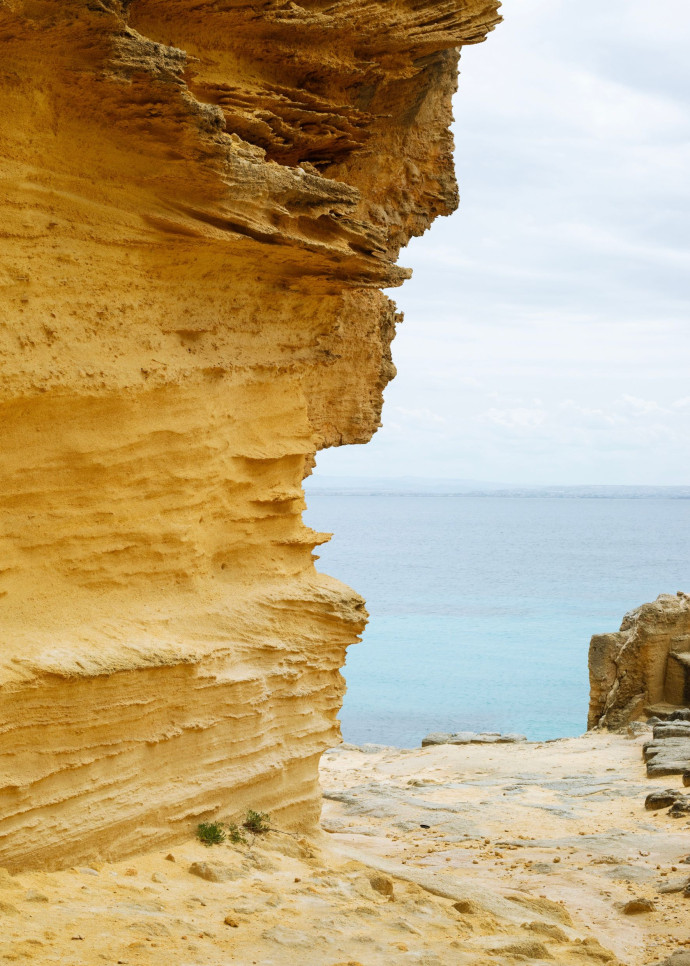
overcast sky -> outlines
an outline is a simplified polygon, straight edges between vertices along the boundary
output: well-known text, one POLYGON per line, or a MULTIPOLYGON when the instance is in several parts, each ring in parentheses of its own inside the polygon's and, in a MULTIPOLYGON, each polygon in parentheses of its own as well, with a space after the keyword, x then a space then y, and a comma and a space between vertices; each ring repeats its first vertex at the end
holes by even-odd
POLYGON ((414 268, 414 279, 392 294, 407 316, 393 346, 399 375, 387 390, 382 429, 367 447, 347 447, 319 455, 318 472, 328 475, 451 477, 526 483, 690 484, 690 91, 690 2, 681 0, 505 0, 504 20, 484 44, 463 49, 455 129, 461 208, 452 218, 438 220, 430 232, 403 252, 401 262, 414 268))

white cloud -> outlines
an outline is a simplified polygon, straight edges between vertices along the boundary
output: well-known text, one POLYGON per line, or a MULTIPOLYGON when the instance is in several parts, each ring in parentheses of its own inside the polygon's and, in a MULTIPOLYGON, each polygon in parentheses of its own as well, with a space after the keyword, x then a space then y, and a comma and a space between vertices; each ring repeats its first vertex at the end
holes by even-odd
POLYGON ((541 430, 548 419, 548 413, 543 409, 531 409, 523 407, 519 407, 511 409, 490 409, 480 417, 481 420, 507 428, 514 432, 521 433, 525 431, 541 430))
POLYGON ((684 0, 665 0, 662 14, 643 0, 505 0, 504 21, 484 45, 464 50, 455 125, 462 204, 458 215, 439 221, 425 238, 414 241, 401 260, 416 270, 413 279, 393 294, 407 316, 393 346, 399 376, 386 392, 382 429, 371 445, 323 454, 318 465, 330 473, 469 477, 520 482, 680 483, 689 481, 690 407, 690 235, 690 115, 686 98, 690 82, 690 5, 684 0))
POLYGON ((411 409, 403 406, 393 406, 391 408, 393 413, 397 413, 407 418, 407 421, 423 425, 434 424, 446 424, 446 418, 426 408, 411 409))

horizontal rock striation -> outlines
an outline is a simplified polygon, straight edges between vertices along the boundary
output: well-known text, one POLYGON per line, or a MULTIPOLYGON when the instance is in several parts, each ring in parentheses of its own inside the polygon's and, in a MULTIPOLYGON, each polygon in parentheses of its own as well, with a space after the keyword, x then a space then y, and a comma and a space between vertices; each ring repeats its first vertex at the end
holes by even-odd
POLYGON ((589 653, 590 699, 588 727, 620 728, 633 720, 639 720, 654 714, 668 716, 676 709, 690 706, 690 596, 680 592, 676 595, 661 595, 652 603, 645 604, 625 615, 619 632, 592 636, 589 653))
POLYGON ((367 615, 358 594, 315 571, 313 549, 326 538, 302 524, 303 480, 321 447, 368 441, 380 423, 382 390, 394 372, 389 351, 398 315, 381 289, 400 284, 409 274, 395 264, 401 247, 457 204, 449 127, 460 45, 480 42, 498 21, 497 0, 405 0, 290 3, 250 0, 0 0, 1 180, 0 405, 3 433, 0 478, 0 866, 57 867, 176 840, 201 818, 238 814, 248 806, 269 811, 286 826, 310 825, 319 814, 318 763, 321 751, 337 742, 345 648, 359 637, 367 615))

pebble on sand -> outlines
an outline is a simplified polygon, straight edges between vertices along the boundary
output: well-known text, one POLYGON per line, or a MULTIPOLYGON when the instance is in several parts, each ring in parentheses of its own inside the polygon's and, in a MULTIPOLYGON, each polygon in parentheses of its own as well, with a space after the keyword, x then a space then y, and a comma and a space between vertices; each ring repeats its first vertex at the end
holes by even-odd
POLYGON ((655 905, 651 900, 644 898, 637 898, 629 901, 624 905, 622 910, 625 915, 633 915, 651 912, 655 910, 655 905))

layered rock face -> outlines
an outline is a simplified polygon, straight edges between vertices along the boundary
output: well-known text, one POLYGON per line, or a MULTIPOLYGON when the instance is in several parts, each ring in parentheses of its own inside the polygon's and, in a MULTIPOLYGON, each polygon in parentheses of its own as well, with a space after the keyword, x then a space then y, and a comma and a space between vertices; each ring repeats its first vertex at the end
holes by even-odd
POLYGON ((676 595, 661 595, 652 603, 645 604, 625 616, 619 632, 592 636, 589 657, 590 689, 590 703, 588 727, 620 728, 632 720, 642 719, 653 713, 668 714, 675 708, 690 706, 690 596, 680 592, 676 595))
POLYGON ((498 20, 496 0, 405 0, 290 3, 262 0, 0 0, 0 80, 2 85, 0 395, 3 435, 0 469, 0 866, 59 867, 97 856, 112 858, 176 839, 201 817, 266 808, 285 826, 309 825, 319 815, 318 760, 337 740, 344 654, 364 627, 365 605, 355 592, 315 571, 313 549, 326 538, 304 526, 302 481, 321 447, 367 441, 379 425, 382 389, 391 377, 395 306, 381 291, 407 277, 396 262, 400 247, 457 204, 449 128, 459 46, 481 41, 498 20))

